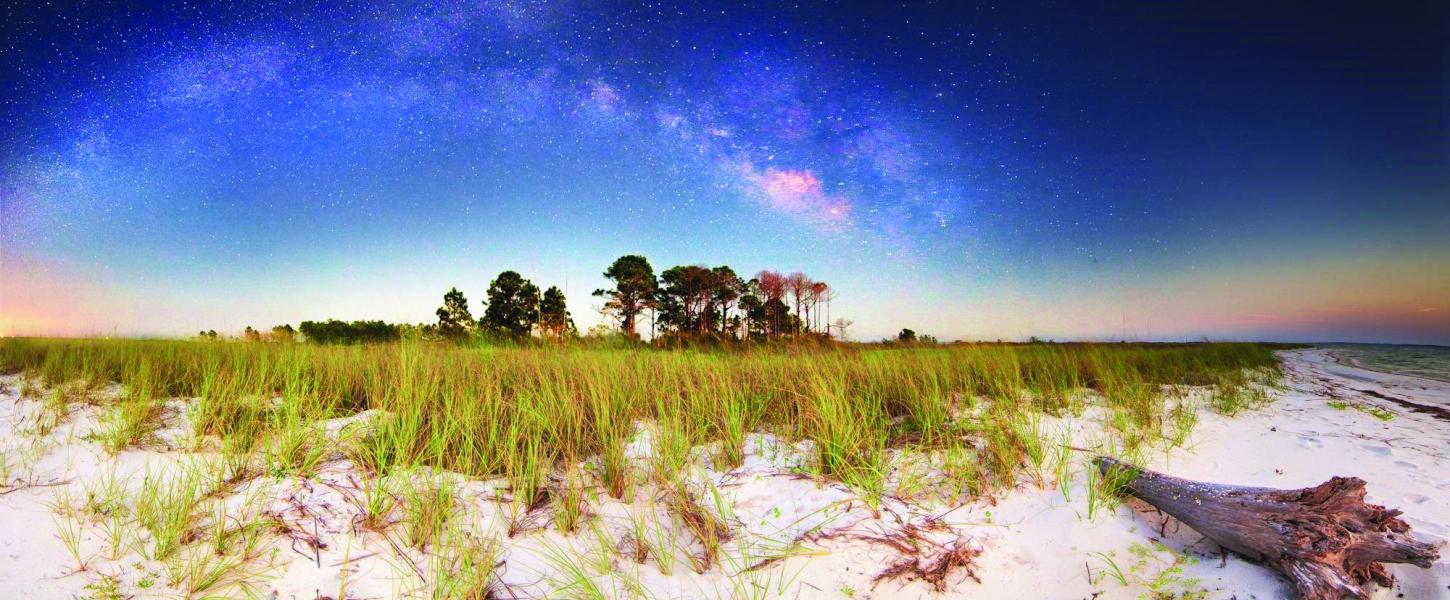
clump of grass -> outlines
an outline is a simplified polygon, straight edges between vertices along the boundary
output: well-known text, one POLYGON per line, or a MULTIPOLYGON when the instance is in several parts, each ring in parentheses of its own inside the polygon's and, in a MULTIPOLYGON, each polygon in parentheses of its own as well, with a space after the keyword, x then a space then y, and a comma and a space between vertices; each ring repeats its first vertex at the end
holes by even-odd
POLYGON ((83 497, 81 510, 86 516, 98 521, 117 513, 124 514, 129 510, 126 505, 126 487, 128 478, 121 476, 114 465, 94 479, 82 484, 83 497))
POLYGON ((1174 447, 1180 447, 1185 443, 1199 419, 1199 414, 1197 409, 1187 396, 1179 398, 1169 413, 1169 420, 1171 424, 1167 437, 1169 444, 1174 447))
POLYGON ((580 469, 571 463, 564 467, 563 472, 549 496, 552 500, 554 520, 559 530, 566 533, 574 533, 586 514, 586 483, 580 469))
POLYGON ((0 490, 8 489, 17 479, 16 472, 18 465, 16 454, 10 447, 0 447, 0 490))
POLYGON ((843 382, 820 377, 813 382, 811 396, 803 408, 803 434, 816 442, 818 473, 840 480, 858 490, 867 504, 874 510, 878 507, 888 471, 886 445, 889 426, 883 420, 886 416, 879 397, 851 397, 843 382))
MULTIPOLYGON (((286 399, 269 415, 266 441, 263 447, 264 463, 268 472, 275 476, 287 476, 306 477, 314 472, 331 451, 328 443, 314 425, 315 420, 308 417, 304 402, 293 399, 286 399)), ((239 471, 245 473, 245 465, 239 471)))
POLYGON ((663 485, 670 485, 682 478, 691 460, 693 448, 697 440, 687 414, 680 408, 673 408, 657 400, 656 413, 658 417, 651 434, 653 467, 651 474, 655 481, 663 485))
POLYGON ((126 448, 144 443, 160 426, 162 408, 160 402, 144 397, 123 400, 111 408, 103 417, 101 429, 93 433, 94 437, 110 455, 116 455, 126 448))
POLYGON ((98 477, 83 484, 79 511, 89 522, 98 525, 106 545, 108 559, 113 561, 119 559, 124 552, 131 528, 131 510, 128 504, 127 489, 129 478, 120 476, 114 466, 98 477))
POLYGON ((393 491, 390 477, 380 475, 362 481, 362 495, 360 505, 362 510, 360 524, 364 529, 380 533, 386 531, 393 523, 391 515, 400 502, 393 491))
POLYGON ((440 535, 447 530, 456 515, 458 508, 452 480, 444 475, 420 475, 421 480, 406 488, 403 495, 404 522, 406 526, 406 540, 408 545, 421 550, 427 549, 437 541, 440 535))
POLYGON ((40 394, 40 409, 35 415, 32 433, 37 436, 47 436, 65 422, 70 415, 70 409, 76 393, 74 385, 54 387, 47 393, 40 394))
POLYGON ((1062 494, 1065 502, 1071 502, 1072 455, 1073 451, 1072 442, 1072 433, 1070 428, 1064 427, 1058 437, 1053 441, 1052 448, 1053 484, 1062 494))
POLYGON ((69 498, 58 498, 52 508, 52 518, 57 538, 74 564, 74 571, 86 571, 90 560, 81 547, 84 530, 84 526, 76 512, 69 504, 69 498))
POLYGON ((714 436, 721 442, 718 455, 723 467, 731 468, 736 467, 743 463, 745 438, 758 424, 761 417, 760 412, 762 403, 756 397, 742 390, 738 390, 728 385, 722 385, 718 400, 712 429, 714 436))
POLYGON ((432 587, 429 597, 435 600, 482 600, 494 597, 496 572, 499 562, 499 544, 497 538, 478 535, 463 527, 449 526, 440 537, 439 550, 432 555, 432 587))
POLYGON ((266 567, 257 563, 265 557, 261 544, 253 538, 249 546, 223 554, 218 554, 203 547, 190 547, 165 562, 167 584, 183 592, 185 598, 199 598, 228 597, 218 592, 237 591, 243 597, 260 597, 261 589, 257 581, 266 573, 266 567))
POLYGON ((1240 377, 1225 376, 1218 384, 1213 392, 1210 404, 1217 413, 1233 416, 1245 410, 1250 410, 1261 406, 1268 402, 1269 398, 1267 393, 1262 387, 1258 387, 1244 381, 1240 377))
POLYGON ((722 544, 730 540, 732 536, 728 526, 721 517, 704 506, 685 484, 682 482, 664 491, 666 505, 671 512, 701 546, 701 553, 691 554, 690 558, 697 572, 702 574, 709 570, 716 561, 722 544))
MULTIPOLYGON (((1105 510, 1112 510, 1118 506, 1123 490, 1141 473, 1135 467, 1111 468, 1104 472, 1095 464, 1089 463, 1086 468, 1085 476, 1086 500, 1086 518, 1090 521, 1095 519, 1099 513, 1105 510)), ((1141 464, 1141 455, 1134 451, 1129 451, 1122 459, 1125 465, 1141 464)))
POLYGON ((143 554, 154 560, 163 560, 173 557, 182 546, 197 535, 196 523, 201 502, 207 491, 205 475, 198 469, 182 464, 175 470, 168 473, 147 472, 134 501, 135 521, 150 534, 150 544, 143 554))
POLYGON ((599 585, 587 567, 571 549, 546 542, 544 557, 554 568, 557 584, 552 594, 561 597, 576 598, 592 600, 603 600, 609 597, 604 588, 599 585))

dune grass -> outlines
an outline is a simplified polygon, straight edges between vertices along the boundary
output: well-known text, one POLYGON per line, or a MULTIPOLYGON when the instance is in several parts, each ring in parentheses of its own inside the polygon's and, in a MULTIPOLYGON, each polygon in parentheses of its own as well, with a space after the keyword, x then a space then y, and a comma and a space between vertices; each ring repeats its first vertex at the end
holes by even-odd
MULTIPOLYGON (((1087 519, 1112 507, 1119 480, 1101 477, 1072 454, 1082 444, 1136 462, 1154 448, 1185 444, 1203 406, 1231 415, 1269 400, 1263 385, 1277 380, 1276 347, 1257 344, 994 344, 911 347, 852 346, 693 350, 578 346, 472 347, 412 341, 364 346, 188 341, 0 339, 0 373, 23 373, 20 394, 35 405, 27 430, 42 435, 62 425, 77 403, 96 405, 101 418, 88 436, 110 454, 176 437, 174 426, 184 422, 187 449, 208 451, 165 472, 108 473, 83 487, 84 496, 57 499, 57 533, 80 571, 89 566, 80 546, 80 524, 97 525, 109 561, 129 551, 162 564, 166 582, 188 598, 251 590, 255 576, 272 568, 263 540, 280 526, 263 514, 227 515, 220 500, 249 482, 313 477, 326 462, 343 455, 359 468, 356 526, 429 558, 415 569, 435 598, 486 598, 506 539, 538 528, 545 513, 562 533, 601 537, 596 544, 640 565, 651 559, 661 574, 728 568, 746 577, 785 577, 745 568, 766 559, 732 528, 733 510, 717 489, 694 476, 702 463, 721 471, 742 465, 751 433, 766 433, 805 451, 799 470, 812 477, 845 483, 874 511, 886 497, 929 493, 961 501, 1028 482, 1086 496, 1087 519), (474 527, 454 476, 498 480, 507 528, 497 535, 474 527), (606 540, 591 512, 605 496, 635 504, 624 540, 606 540), (1103 437, 1081 444, 1060 417, 1083 417, 1092 406, 1103 437), (1082 467, 1087 484, 1075 493, 1068 485, 1082 467)), ((588 597, 608 595, 589 574, 611 572, 610 565, 560 550, 549 556, 565 577, 556 593, 588 597)), ((11 486, 32 459, 17 447, 0 449, 0 486, 11 486)), ((265 486, 253 486, 242 506, 258 511, 265 486)), ((755 592, 786 584, 769 580, 752 584, 755 592)), ((793 540, 769 552, 790 553, 793 540)))
MULTIPOLYGON (((1181 442, 1194 422, 1174 386, 1217 386, 1209 404, 1228 414, 1261 402, 1264 394, 1252 385, 1252 372, 1271 377, 1278 367, 1271 347, 1257 344, 1088 344, 960 345, 920 348, 771 348, 749 351, 664 351, 651 349, 555 347, 491 348, 415 342, 344 347, 286 343, 9 339, 0 341, 0 371, 20 372, 55 389, 89 390, 117 381, 125 390, 108 410, 99 440, 112 453, 145 441, 157 425, 165 398, 189 398, 188 420, 197 439, 217 439, 235 478, 259 471, 304 477, 334 450, 314 429, 319 421, 376 410, 366 427, 337 448, 373 474, 427 465, 476 477, 506 477, 516 503, 525 510, 543 499, 556 466, 586 464, 604 492, 622 499, 643 479, 673 486, 695 446, 712 443, 719 468, 740 464, 746 434, 756 431, 815 441, 814 473, 861 489, 868 501, 882 494, 892 450, 909 447, 943 455, 942 467, 967 490, 978 492, 1014 484, 1022 472, 1052 465, 1053 434, 1040 427, 1041 415, 1080 414, 1086 389, 1098 392, 1120 446, 1129 450, 1166 441, 1181 442), (624 451, 640 423, 652 423, 657 454, 651 473, 633 473, 624 451)), ((57 393, 45 401, 48 413, 63 413, 64 399, 85 397, 84 392, 57 393)), ((557 477, 577 485, 583 476, 565 469, 557 477)))

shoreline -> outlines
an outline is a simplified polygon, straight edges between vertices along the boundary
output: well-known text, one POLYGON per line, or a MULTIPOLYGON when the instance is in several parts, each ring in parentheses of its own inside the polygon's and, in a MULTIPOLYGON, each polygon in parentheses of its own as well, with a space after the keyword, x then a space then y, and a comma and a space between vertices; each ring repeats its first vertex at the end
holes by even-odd
MULTIPOLYGON (((1351 356, 1346 355, 1345 352, 1350 352, 1354 350, 1339 347, 1315 345, 1314 348, 1322 350, 1335 362, 1343 366, 1391 376, 1425 380, 1440 384, 1450 385, 1450 376, 1444 379, 1422 374, 1391 371, 1370 366, 1351 356)), ((1446 348, 1441 346, 1421 345, 1410 345, 1415 346, 1434 348, 1446 348)))

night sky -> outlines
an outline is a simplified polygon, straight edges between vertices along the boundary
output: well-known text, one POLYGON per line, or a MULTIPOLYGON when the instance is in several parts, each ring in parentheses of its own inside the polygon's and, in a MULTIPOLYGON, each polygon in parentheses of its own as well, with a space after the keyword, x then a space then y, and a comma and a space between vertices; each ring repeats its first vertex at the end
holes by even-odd
POLYGON ((677 264, 727 264, 746 275, 764 269, 807 272, 838 290, 832 313, 856 321, 851 337, 871 340, 907 327, 945 339, 1254 339, 1450 343, 1450 14, 1441 3, 1243 3, 1236 6, 1109 3, 1108 7, 1026 3, 796 4, 742 8, 695 3, 444 2, 4 3, 0 19, 0 335, 174 335, 329 318, 427 322, 451 285, 478 302, 492 277, 505 268, 566 290, 581 330, 596 322, 601 272, 619 254, 644 253, 659 270, 677 264))

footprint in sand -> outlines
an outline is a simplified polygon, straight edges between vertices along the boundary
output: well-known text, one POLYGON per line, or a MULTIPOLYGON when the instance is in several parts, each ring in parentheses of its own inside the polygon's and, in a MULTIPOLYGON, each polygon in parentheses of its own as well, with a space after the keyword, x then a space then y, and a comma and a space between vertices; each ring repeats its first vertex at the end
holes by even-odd
POLYGON ((1402 460, 1398 460, 1393 464, 1397 467, 1403 470, 1418 470, 1418 465, 1414 463, 1407 461, 1402 460))
POLYGON ((1409 493, 1404 496, 1405 502, 1415 504, 1422 504, 1428 502, 1430 498, 1421 494, 1413 493, 1409 493))
POLYGON ((1380 445, 1362 445, 1361 448, 1367 452, 1373 454, 1380 456, 1390 456, 1394 454, 1394 450, 1388 446, 1380 445))
POLYGON ((1302 447, 1310 449, 1319 449, 1324 446, 1323 442, 1314 437, 1300 435, 1299 444, 1302 447))

